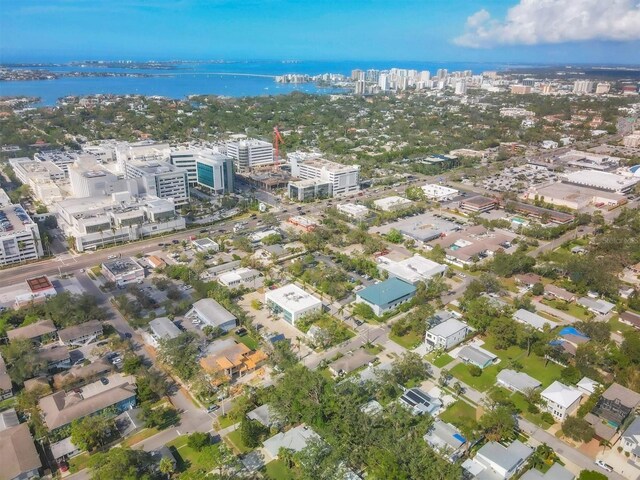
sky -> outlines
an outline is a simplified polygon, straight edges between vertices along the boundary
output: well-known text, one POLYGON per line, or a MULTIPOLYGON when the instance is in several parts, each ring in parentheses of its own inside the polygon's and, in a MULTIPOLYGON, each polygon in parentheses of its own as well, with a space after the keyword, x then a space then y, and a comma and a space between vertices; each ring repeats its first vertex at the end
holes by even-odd
POLYGON ((0 0, 0 62, 60 61, 101 59, 162 60, 180 59, 193 60, 227 59, 421 61, 474 62, 502 62, 531 64, 568 63, 625 64, 640 65, 640 0, 164 0, 0 0))

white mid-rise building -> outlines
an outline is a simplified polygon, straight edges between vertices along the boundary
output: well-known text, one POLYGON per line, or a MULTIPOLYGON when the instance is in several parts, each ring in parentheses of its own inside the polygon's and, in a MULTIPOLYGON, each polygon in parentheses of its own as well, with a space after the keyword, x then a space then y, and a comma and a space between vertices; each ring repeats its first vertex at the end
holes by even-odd
POLYGON ((291 170, 292 176, 304 180, 321 180, 331 183, 331 196, 337 196, 356 192, 360 190, 359 173, 360 167, 357 165, 350 166, 341 164, 321 158, 320 154, 313 153, 293 152, 288 157, 291 164, 291 170))
POLYGON ((124 162, 124 172, 126 179, 134 179, 138 182, 140 193, 165 199, 172 199, 176 206, 184 205, 189 202, 189 189, 187 172, 183 170, 179 169, 167 162, 154 160, 148 161, 133 160, 124 162))
POLYGON ((640 130, 636 131, 632 132, 634 133, 628 135, 623 138, 623 145, 627 147, 635 148, 640 147, 640 130))
POLYGON ((273 145, 268 142, 256 139, 247 139, 249 138, 227 143, 226 147, 227 151, 227 155, 233 159, 236 171, 243 172, 258 167, 270 165, 274 163, 274 152, 273 145))
POLYGON ((261 275, 259 271, 251 268, 239 268, 222 274, 217 277, 218 282, 229 288, 249 287, 256 288, 261 275))
POLYGON ((20 205, 9 205, 0 209, 0 265, 3 266, 37 259, 43 256, 43 251, 38 227, 20 205))
POLYGON ((573 93, 578 94, 588 94, 593 92, 594 88, 594 82, 590 80, 578 80, 574 82, 573 93))
POLYGON ((366 206, 358 204, 353 204, 350 203, 346 204, 340 204, 335 207, 339 212, 344 214, 354 219, 359 220, 365 219, 369 214, 369 210, 366 206))
POLYGON ((305 315, 322 311, 322 301, 294 284, 289 284, 285 286, 274 290, 268 290, 265 296, 265 303, 268 309, 275 314, 281 316, 288 323, 295 325, 296 321, 305 315))

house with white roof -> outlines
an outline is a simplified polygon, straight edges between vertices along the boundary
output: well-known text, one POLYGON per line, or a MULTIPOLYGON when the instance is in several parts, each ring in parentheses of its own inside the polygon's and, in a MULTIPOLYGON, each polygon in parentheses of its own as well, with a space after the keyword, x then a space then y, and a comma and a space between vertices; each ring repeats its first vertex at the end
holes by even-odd
POLYGON ((623 434, 620 439, 620 445, 625 452, 629 453, 632 458, 637 462, 640 461, 640 417, 636 417, 623 434))
POLYGON ((555 380, 551 385, 541 392, 541 396, 546 402, 545 409, 552 414, 555 419, 559 421, 564 421, 566 417, 572 413, 579 405, 582 394, 577 388, 567 386, 555 380))
POLYGON ((582 297, 578 299, 577 303, 598 315, 606 315, 612 311, 616 306, 610 302, 600 299, 596 299, 588 297, 582 297))
POLYGON ((432 278, 444 275, 447 269, 446 266, 428 259, 420 255, 416 254, 414 256, 401 261, 397 262, 385 256, 381 256, 377 258, 378 268, 381 271, 387 272, 389 278, 397 278, 413 285, 415 285, 421 281, 426 282, 432 278))
POLYGON ((302 316, 322 311, 322 301, 294 284, 289 284, 274 290, 268 290, 265 294, 265 304, 272 313, 282 316, 286 322, 295 326, 296 321, 300 319, 302 316))
POLYGON ((261 286, 262 282, 260 281, 261 275, 259 271, 251 268, 238 268, 231 271, 223 273, 217 277, 218 282, 229 288, 249 287, 256 288, 261 286))
POLYGON ((595 393, 596 389, 600 387, 600 383, 587 377, 583 377, 577 384, 576 386, 583 394, 590 395, 595 393))
POLYGON ((440 349, 447 350, 459 344, 464 340, 471 330, 467 324, 454 318, 449 318, 449 319, 433 327, 426 332, 425 341, 427 350, 431 350, 440 349))
POLYGON ((519 309, 513 314, 513 319, 520 323, 531 326, 537 330, 541 331, 544 329, 544 325, 548 324, 550 328, 554 328, 557 326, 556 323, 549 320, 537 314, 524 309, 519 309))
POLYGON ((523 372, 519 372, 511 369, 503 369, 498 374, 496 378, 497 383, 511 391, 519 392, 524 394, 541 386, 541 382, 523 372))
POLYGON ((507 447, 497 442, 489 442, 480 448, 473 459, 468 459, 462 464, 462 468, 473 478, 485 480, 505 480, 510 478, 522 467, 533 452, 533 448, 529 447, 518 440, 516 440, 507 447))
POLYGON ((285 448, 297 452, 303 450, 311 440, 321 440, 321 437, 309 427, 303 424, 286 431, 278 433, 263 442, 264 450, 272 459, 278 458, 280 448, 285 448))
POLYGON ((575 480, 575 475, 570 471, 558 463, 554 463, 544 474, 540 470, 534 469, 528 470, 522 475, 521 480, 575 480))

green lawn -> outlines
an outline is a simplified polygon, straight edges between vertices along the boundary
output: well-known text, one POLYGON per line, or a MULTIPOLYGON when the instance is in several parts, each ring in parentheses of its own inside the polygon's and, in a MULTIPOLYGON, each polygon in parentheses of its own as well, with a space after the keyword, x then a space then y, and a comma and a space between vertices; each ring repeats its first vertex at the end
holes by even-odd
POLYGON ((392 334, 389 335, 389 338, 396 343, 409 350, 410 350, 418 346, 423 340, 423 336, 419 335, 411 330, 410 332, 403 336, 399 336, 392 334))
POLYGON ((371 344, 370 346, 364 345, 362 348, 368 353, 372 355, 377 355, 383 351, 383 347, 377 344, 371 344))
POLYGON ((461 363, 452 368, 450 372, 453 376, 475 389, 483 392, 489 390, 495 383, 498 370, 498 365, 493 365, 485 368, 479 377, 474 377, 470 375, 467 364, 461 363))
POLYGON ((476 408, 470 405, 466 402, 462 400, 457 400, 450 405, 447 409, 440 414, 440 419, 446 422, 456 425, 463 423, 465 419, 476 420, 476 408))
POLYGON ((435 366, 439 368, 443 368, 454 360, 451 356, 445 353, 432 360, 434 361, 430 362, 435 366))
POLYGON ((548 362, 545 366, 545 359, 532 353, 528 358, 525 353, 519 360, 523 367, 522 371, 541 382, 544 389, 556 380, 560 379, 562 367, 552 362, 548 362))
POLYGON ((280 460, 273 460, 266 465, 265 468, 266 477, 271 480, 292 480, 295 478, 292 471, 280 460))
POLYGON ((131 446, 144 440, 158 433, 160 431, 156 428, 145 428, 133 435, 125 439, 122 443, 123 446, 131 446))
POLYGON ((567 303, 561 300, 549 299, 542 299, 542 303, 546 305, 568 314, 572 316, 581 320, 587 320, 593 318, 593 314, 583 307, 574 303, 567 303), (566 311, 562 309, 566 307, 566 311))
POLYGON ((176 458, 178 465, 178 471, 183 472, 189 470, 193 471, 198 470, 209 472, 218 465, 219 455, 219 444, 211 445, 207 446, 199 452, 187 446, 187 436, 183 435, 175 439, 167 444, 176 458))
POLYGON ((10 398, 0 401, 0 411, 13 407, 16 403, 17 399, 17 397, 10 397, 10 398))
POLYGON ((252 449, 248 447, 243 443, 240 432, 239 428, 231 432, 225 437, 232 445, 232 446, 237 453, 243 454, 252 450, 252 449))
POLYGON ((493 353, 497 356, 504 362, 520 357, 524 351, 523 349, 516 345, 514 345, 506 349, 502 349, 500 350, 495 348, 495 339, 491 336, 487 336, 483 339, 484 343, 481 347, 493 353))
POLYGON ((234 334, 235 339, 240 343, 242 343, 252 350, 257 350, 259 347, 259 342, 249 335, 239 336, 234 334))
POLYGON ((69 470, 72 474, 80 471, 88 467, 88 464, 90 459, 90 455, 86 452, 81 454, 74 457, 69 460, 69 470))
POLYGON ((619 317, 615 314, 608 322, 612 331, 618 331, 624 334, 625 333, 636 329, 632 326, 628 325, 619 321, 619 317))

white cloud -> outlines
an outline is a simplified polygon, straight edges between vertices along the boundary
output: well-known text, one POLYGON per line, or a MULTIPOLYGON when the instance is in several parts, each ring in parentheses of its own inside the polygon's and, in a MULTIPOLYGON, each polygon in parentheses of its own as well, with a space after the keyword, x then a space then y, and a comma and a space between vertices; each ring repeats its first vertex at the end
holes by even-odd
POLYGON ((487 10, 483 9, 468 17, 464 34, 454 39, 455 44, 476 48, 489 47, 500 45, 530 45, 597 40, 627 41, 640 40, 640 0, 520 0, 518 4, 509 9, 503 21, 494 19, 487 10))

